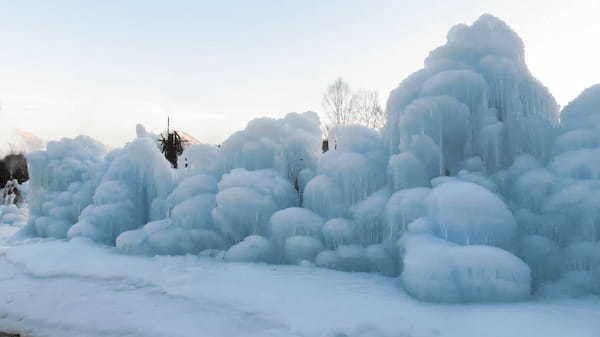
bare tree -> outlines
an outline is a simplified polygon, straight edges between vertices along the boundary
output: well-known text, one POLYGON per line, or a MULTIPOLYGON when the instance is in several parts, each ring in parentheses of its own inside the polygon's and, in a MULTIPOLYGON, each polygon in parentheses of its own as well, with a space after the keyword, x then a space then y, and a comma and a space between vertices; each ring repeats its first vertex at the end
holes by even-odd
POLYGON ((353 104, 352 93, 348 84, 342 78, 338 78, 335 82, 329 85, 323 97, 322 105, 325 110, 326 116, 333 125, 345 125, 350 124, 356 121, 355 114, 355 110, 352 105, 353 104))
POLYGON ((360 90, 353 95, 351 105, 355 111, 354 115, 356 116, 357 122, 373 129, 382 130, 385 124, 385 113, 379 103, 379 97, 377 91, 360 90))
POLYGON ((348 84, 342 78, 338 78, 336 81, 329 85, 323 97, 323 106, 327 117, 330 123, 327 127, 328 128, 338 125, 361 124, 374 129, 380 130, 384 127, 385 121, 385 113, 379 103, 379 97, 377 91, 361 90, 353 93, 348 84))

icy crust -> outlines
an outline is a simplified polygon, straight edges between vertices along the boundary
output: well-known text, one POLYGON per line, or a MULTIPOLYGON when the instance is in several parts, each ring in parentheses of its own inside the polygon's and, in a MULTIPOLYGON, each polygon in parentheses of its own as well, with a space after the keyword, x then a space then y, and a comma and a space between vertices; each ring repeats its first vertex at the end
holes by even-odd
POLYGON ((403 259, 403 271, 400 278, 406 290, 412 295, 421 300, 427 301, 456 303, 490 301, 514 301, 527 299, 530 293, 531 279, 529 267, 519 258, 501 249, 494 247, 477 245, 469 246, 460 246, 427 234, 415 234, 411 233, 404 236, 400 242, 402 249, 406 252, 403 259))

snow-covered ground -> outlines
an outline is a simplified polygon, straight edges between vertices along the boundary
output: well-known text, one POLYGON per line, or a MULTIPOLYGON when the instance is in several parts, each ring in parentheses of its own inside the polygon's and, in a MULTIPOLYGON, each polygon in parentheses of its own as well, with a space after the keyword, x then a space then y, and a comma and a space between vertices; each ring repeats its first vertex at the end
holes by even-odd
POLYGON ((396 279, 365 273, 347 273, 310 267, 233 263, 223 263, 213 259, 194 256, 163 257, 145 257, 120 254, 114 249, 92 243, 83 238, 69 241, 40 239, 8 240, 16 227, 0 226, 0 329, 26 332, 33 336, 334 336, 492 336, 595 337, 600 335, 600 299, 591 296, 585 299, 502 304, 454 305, 430 304, 414 300, 395 284, 396 279))

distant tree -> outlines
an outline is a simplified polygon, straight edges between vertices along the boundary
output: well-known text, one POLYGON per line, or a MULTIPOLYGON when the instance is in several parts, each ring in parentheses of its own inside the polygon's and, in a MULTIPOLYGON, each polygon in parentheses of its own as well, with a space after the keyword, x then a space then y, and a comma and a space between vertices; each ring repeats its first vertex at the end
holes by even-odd
POLYGON ((323 106, 326 116, 330 123, 326 127, 326 132, 332 127, 338 125, 361 124, 374 129, 381 130, 385 123, 385 113, 379 103, 379 97, 376 91, 363 90, 363 89, 353 92, 348 84, 341 78, 337 78, 332 84, 328 86, 323 98, 323 106))
POLYGON ((356 116, 357 122, 368 127, 373 129, 382 130, 385 124, 385 113, 379 103, 379 97, 377 91, 360 90, 354 94, 352 100, 352 106, 355 111, 354 115, 356 116))
POLYGON ((348 84, 341 78, 337 78, 332 84, 328 86, 323 98, 322 104, 326 115, 332 125, 345 125, 353 123, 356 121, 355 110, 352 105, 353 103, 353 95, 348 84))

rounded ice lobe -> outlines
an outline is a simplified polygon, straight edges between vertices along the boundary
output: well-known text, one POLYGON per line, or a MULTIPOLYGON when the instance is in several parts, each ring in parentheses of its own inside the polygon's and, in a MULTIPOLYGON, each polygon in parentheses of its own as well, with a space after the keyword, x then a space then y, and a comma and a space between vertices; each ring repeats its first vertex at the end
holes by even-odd
POLYGON ((250 235, 265 235, 269 230, 269 220, 272 214, 279 210, 298 205, 298 195, 289 182, 272 170, 248 171, 244 169, 235 169, 224 175, 218 184, 219 192, 216 196, 216 206, 212 211, 213 220, 217 226, 228 238, 233 244, 250 235))
POLYGON ((395 191, 422 186, 428 186, 430 177, 427 174, 426 166, 410 152, 405 152, 391 157, 388 164, 387 171, 388 179, 394 191, 395 191))
POLYGON ((503 302, 524 300, 529 297, 531 286, 531 273, 529 267, 522 260, 508 252, 495 247, 478 245, 474 246, 461 246, 432 236, 428 234, 408 234, 399 242, 405 253, 403 260, 403 271, 400 277, 402 283, 409 294, 423 301, 455 303, 482 302, 503 302))
POLYGON ((296 235, 298 236, 291 236, 285 240, 284 253, 285 261, 290 264, 298 264, 304 261, 312 262, 318 253, 324 249, 323 244, 316 238, 309 236, 296 235))
POLYGON ((341 190, 329 176, 325 175, 319 175, 310 180, 304 191, 304 202, 303 206, 326 218, 332 218, 344 216, 346 212, 346 208, 344 204, 344 197, 341 190))
POLYGON ((262 262, 271 262, 273 258, 273 248, 269 240, 262 236, 257 235, 253 235, 247 237, 242 241, 229 248, 225 254, 225 260, 233 262, 251 262, 255 263, 262 262))
POLYGON ((442 184, 434 188, 424 201, 427 213, 436 224, 435 235, 461 245, 475 245, 482 244, 496 246, 510 250, 514 245, 517 232, 517 224, 512 214, 506 205, 500 198, 481 186, 471 183, 454 180, 442 184))
POLYGON ((230 136, 221 146, 221 152, 223 160, 223 170, 226 171, 237 168, 244 168, 248 170, 272 169, 291 183, 295 183, 300 172, 304 169, 314 169, 318 157, 320 153, 321 137, 320 121, 315 112, 306 112, 302 113, 289 113, 283 119, 263 118, 258 118, 249 122, 245 130, 239 131, 230 136))
POLYGON ((369 272, 371 269, 371 264, 366 254, 365 248, 359 245, 343 245, 338 247, 335 251, 327 250, 320 253, 316 259, 316 264, 321 267, 343 271, 358 272, 369 272))
POLYGON ((402 190, 395 193, 390 197, 386 204, 383 217, 385 225, 384 240, 395 243, 402 235, 406 230, 408 225, 414 220, 427 215, 425 200, 432 189, 421 187, 410 189, 402 190))
POLYGON ((496 55, 510 60, 519 64, 524 64, 524 44, 518 35, 504 22, 496 17, 488 14, 484 14, 475 22, 470 26, 463 24, 456 25, 451 29, 447 35, 447 43, 443 46, 439 47, 430 53, 426 60, 427 66, 432 66, 437 62, 444 60, 454 60, 458 62, 470 64, 487 55, 496 55))
POLYGON ((224 247, 225 241, 219 233, 211 230, 196 228, 191 229, 183 227, 174 223, 168 219, 148 223, 143 227, 139 229, 124 232, 117 237, 116 242, 116 247, 121 251, 127 253, 140 254, 152 256, 155 255, 168 255, 197 254, 206 249, 220 249, 224 247))
POLYGON ((335 218, 330 220, 325 223, 322 229, 322 235, 325 243, 328 248, 334 249, 341 245, 344 245, 354 243, 355 239, 355 233, 354 233, 356 225, 347 219, 343 218, 335 218))
POLYGON ((325 220, 320 216, 307 209, 297 207, 293 207, 277 211, 270 217, 270 234, 273 241, 277 246, 282 247, 288 238, 295 236, 307 236, 317 238, 319 238, 325 220))
POLYGON ((564 262, 563 254, 558 245, 553 241, 545 237, 537 235, 526 235, 520 239, 519 244, 518 255, 530 266, 532 273, 533 285, 538 286, 544 282, 557 279, 560 275, 561 271, 561 266, 564 262))
POLYGON ((569 103, 561 112, 561 122, 567 130, 594 128, 600 128, 600 84, 596 84, 586 89, 574 100, 569 103))
POLYGON ((175 183, 174 173, 170 166, 151 139, 147 138, 137 138, 123 149, 111 152, 109 161, 94 194, 93 202, 82 211, 76 224, 69 229, 68 237, 84 236, 98 242, 114 245, 117 237, 123 232, 139 228, 151 221, 162 219, 166 215, 165 202, 175 183))

